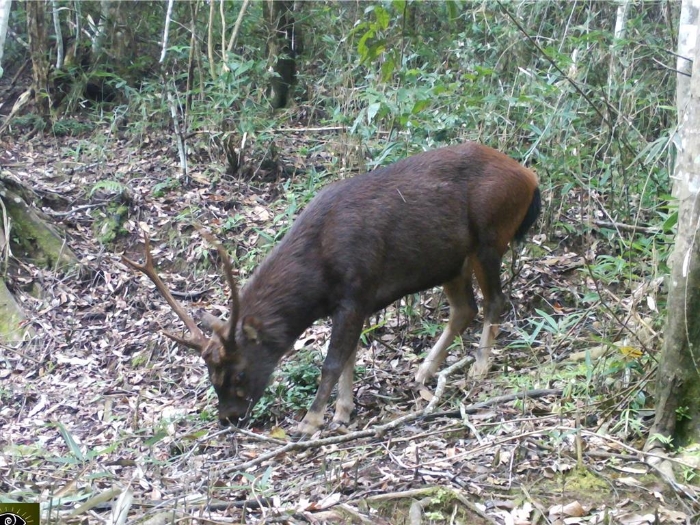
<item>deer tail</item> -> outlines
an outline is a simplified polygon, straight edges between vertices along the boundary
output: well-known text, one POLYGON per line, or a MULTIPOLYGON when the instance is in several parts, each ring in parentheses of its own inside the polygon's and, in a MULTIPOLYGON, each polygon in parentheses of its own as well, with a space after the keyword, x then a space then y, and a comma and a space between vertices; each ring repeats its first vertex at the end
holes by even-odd
POLYGON ((529 229, 536 221, 541 211, 541 197, 539 188, 536 187, 529 207, 521 223, 516 232, 514 237, 516 241, 521 242, 523 241, 526 234, 529 229))

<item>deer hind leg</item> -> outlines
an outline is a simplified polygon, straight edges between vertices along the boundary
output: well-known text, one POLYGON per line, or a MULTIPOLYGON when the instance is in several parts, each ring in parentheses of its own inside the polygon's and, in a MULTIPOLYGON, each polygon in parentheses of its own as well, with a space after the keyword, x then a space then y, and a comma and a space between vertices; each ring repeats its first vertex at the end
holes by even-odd
POLYGON ((500 268, 502 256, 502 252, 492 247, 481 247, 472 262, 475 274, 484 298, 484 324, 475 362, 469 372, 469 376, 476 379, 481 379, 487 376, 491 365, 491 351, 495 338, 498 333, 500 318, 505 302, 505 298, 502 290, 500 278, 500 268))
POLYGON ((341 387, 340 396, 346 403, 348 395, 352 404, 352 373, 344 373, 350 360, 354 366, 354 359, 365 316, 352 308, 338 310, 332 317, 332 330, 328 353, 323 364, 320 383, 316 396, 309 410, 297 428, 297 432, 306 435, 311 435, 321 427, 326 406, 333 388, 337 383, 342 373, 345 377, 341 387))
POLYGON ((425 359, 416 374, 416 381, 424 383, 435 374, 447 355, 447 351, 456 336, 460 335, 474 318, 478 310, 474 295, 472 280, 472 266, 468 259, 463 266, 461 275, 445 284, 443 287, 450 305, 450 316, 446 328, 425 359))
POLYGON ((357 347, 346 363, 343 369, 338 382, 338 396, 336 402, 333 423, 340 425, 345 425, 349 424, 351 415, 354 408, 353 391, 353 380, 357 349, 357 347))

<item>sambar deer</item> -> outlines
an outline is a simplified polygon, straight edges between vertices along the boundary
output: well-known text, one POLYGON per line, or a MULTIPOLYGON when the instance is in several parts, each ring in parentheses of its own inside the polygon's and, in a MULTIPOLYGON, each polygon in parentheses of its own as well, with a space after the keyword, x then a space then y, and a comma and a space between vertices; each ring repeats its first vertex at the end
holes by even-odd
POLYGON ((230 316, 226 323, 208 314, 206 321, 214 335, 207 338, 158 277, 146 241, 146 262, 142 266, 124 257, 124 262, 148 276, 191 332, 190 338, 167 334, 171 339, 201 352, 218 398, 219 419, 224 424, 245 419, 264 392, 276 364, 306 328, 318 319, 330 316, 333 328, 316 397, 297 431, 309 435, 322 426, 324 411, 334 385, 339 384, 334 423, 348 424, 353 408, 353 375, 357 346, 366 317, 406 295, 442 285, 451 307, 447 327, 418 370, 416 380, 423 383, 437 371, 455 337, 462 333, 478 312, 472 284, 474 274, 484 295, 485 323, 471 376, 479 378, 488 374, 494 335, 505 301, 499 276, 502 257, 512 239, 522 239, 538 216, 541 207, 537 175, 502 153, 477 143, 465 143, 421 153, 373 171, 328 185, 308 205, 278 245, 268 254, 239 293, 228 253, 215 241, 230 289, 230 316))

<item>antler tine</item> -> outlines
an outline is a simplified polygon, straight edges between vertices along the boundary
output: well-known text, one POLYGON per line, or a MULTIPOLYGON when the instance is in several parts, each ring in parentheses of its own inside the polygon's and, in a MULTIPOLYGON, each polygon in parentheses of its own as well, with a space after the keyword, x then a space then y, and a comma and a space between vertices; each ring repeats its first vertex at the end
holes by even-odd
POLYGON ((182 338, 173 334, 168 332, 164 332, 166 336, 181 344, 201 352, 206 348, 208 341, 193 319, 187 313, 183 307, 172 295, 168 288, 161 279, 157 273, 153 263, 153 258, 150 249, 150 240, 147 234, 144 234, 145 250, 145 264, 140 264, 127 258, 126 256, 122 256, 122 261, 133 269, 146 275, 155 285, 158 290, 173 310, 184 323, 192 335, 192 338, 182 338))
POLYGON ((233 274, 233 266, 228 253, 221 244, 212 234, 202 228, 201 233, 206 240, 216 247, 223 264, 225 278, 230 288, 230 313, 228 333, 229 337, 233 337, 235 333, 235 329, 238 318, 239 310, 239 298, 237 284, 233 274))

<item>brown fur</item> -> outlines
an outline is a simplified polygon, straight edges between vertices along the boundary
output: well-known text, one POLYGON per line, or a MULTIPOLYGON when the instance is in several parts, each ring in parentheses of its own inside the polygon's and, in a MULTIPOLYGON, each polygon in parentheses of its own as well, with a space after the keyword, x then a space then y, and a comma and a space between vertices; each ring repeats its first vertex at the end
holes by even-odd
MULTIPOLYGON (((486 317, 490 324, 497 324, 504 301, 500 283, 500 262, 509 242, 533 223, 540 208, 536 174, 498 151, 472 142, 422 153, 383 168, 329 185, 312 200, 280 243, 269 254, 240 292, 240 309, 236 321, 235 336, 223 341, 225 359, 207 363, 219 400, 219 414, 222 421, 243 419, 261 396, 279 359, 291 349, 296 338, 317 319, 330 316, 333 326, 329 350, 323 366, 320 390, 299 430, 308 434, 320 425, 326 402, 342 371, 352 373, 354 354, 365 318, 405 295, 445 284, 452 307, 451 330, 430 353, 431 363, 425 363, 419 375, 422 381, 434 373, 453 337, 462 331, 477 312, 470 279, 473 271, 485 296, 486 317)), ((344 407, 335 419, 346 420, 352 407, 349 376, 345 376, 340 393, 344 407)), ((478 356, 479 375, 488 371, 488 348, 478 356)), ((486 325, 483 340, 489 339, 491 325, 486 325)))

